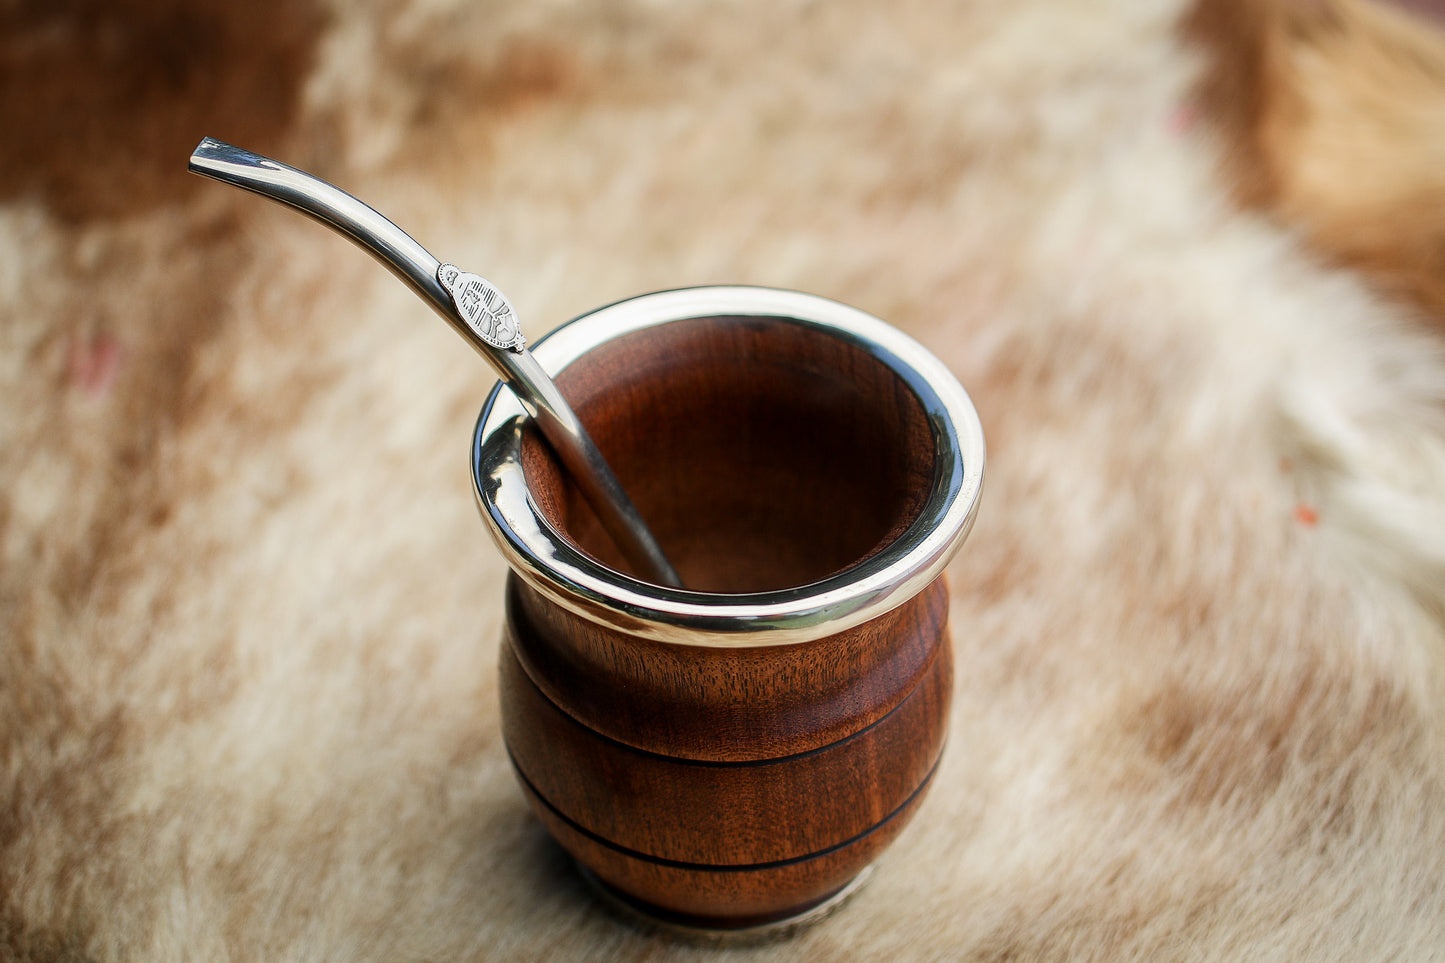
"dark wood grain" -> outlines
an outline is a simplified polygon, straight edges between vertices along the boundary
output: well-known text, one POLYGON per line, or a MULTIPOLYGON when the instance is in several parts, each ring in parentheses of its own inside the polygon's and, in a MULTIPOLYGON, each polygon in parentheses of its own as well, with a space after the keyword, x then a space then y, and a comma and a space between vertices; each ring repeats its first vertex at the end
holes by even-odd
MULTIPOLYGON (((690 589, 717 592, 753 592, 803 585, 852 566, 893 540, 918 516, 934 473, 933 437, 922 407, 904 382, 886 366, 847 341, 823 337, 803 327, 763 318, 716 318, 676 323, 627 336, 602 346, 564 370, 556 380, 690 589)), ((629 571, 577 491, 567 483, 545 442, 533 431, 524 439, 522 460, 534 498, 548 521, 585 551, 616 569, 629 571)))
MULTIPOLYGON (((507 628, 501 658, 501 700, 507 745, 525 791, 542 821, 569 852, 627 898, 663 916, 715 927, 749 925, 802 912, 847 884, 897 834, 917 804, 940 758, 952 684, 946 588, 941 578, 889 613, 826 638, 794 645, 729 648, 677 645, 642 639, 563 609, 514 577, 509 581, 507 628)), ((917 518, 936 468, 931 432, 915 395, 890 369, 847 342, 769 318, 695 320, 635 334, 596 350, 564 372, 559 382, 690 587, 713 592, 761 591, 800 586, 848 569, 886 547, 917 518)), ((584 551, 620 570, 624 564, 540 438, 526 439, 522 459, 534 498, 551 524, 584 551)))
POLYGON ((625 852, 579 830, 575 824, 563 819, 524 784, 523 789, 540 820, 565 849, 603 881, 642 910, 663 919, 704 928, 729 929, 753 926, 802 914, 839 891, 885 850, 907 823, 922 800, 927 783, 901 805, 895 815, 865 835, 808 859, 781 863, 729 868, 671 864, 625 852))
MULTIPOLYGON (((816 748, 788 745, 786 719, 769 728, 761 713, 754 734, 742 728, 715 730, 697 727, 686 699, 678 698, 677 685, 695 685, 695 679, 671 674, 674 691, 666 693, 662 676, 611 691, 647 704, 663 692, 671 708, 656 713, 658 734, 679 730, 692 722, 703 734, 756 753, 757 744, 771 745, 776 755, 744 761, 720 762, 661 753, 646 727, 631 735, 640 748, 609 739, 547 698, 522 670, 513 641, 502 653, 503 720, 512 759, 534 790, 560 811, 616 844, 659 858, 695 863, 746 864, 801 858, 862 834, 889 816, 924 780, 938 760, 939 740, 919 735, 942 731, 952 679, 948 645, 931 645, 933 655, 920 679, 898 686, 905 697, 877 719, 856 731, 816 748)), ((724 670, 731 665, 743 685, 766 663, 749 653, 707 651, 724 670)))
POLYGON ((797 645, 722 650, 660 643, 605 628, 552 604, 519 581, 509 583, 508 629, 515 655, 535 686, 582 724, 611 740, 666 755, 698 760, 728 762, 762 760, 816 749, 850 736, 895 709, 932 671, 949 604, 945 584, 940 580, 897 609, 837 636, 797 645))

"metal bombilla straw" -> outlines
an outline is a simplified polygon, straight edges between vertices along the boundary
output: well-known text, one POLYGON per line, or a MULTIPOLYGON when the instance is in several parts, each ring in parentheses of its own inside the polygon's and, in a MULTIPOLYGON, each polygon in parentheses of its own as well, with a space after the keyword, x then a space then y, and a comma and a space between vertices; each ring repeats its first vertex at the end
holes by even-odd
POLYGON ((671 588, 684 586, 596 446, 558 388, 526 348, 510 301, 488 281, 439 261, 392 222, 360 200, 319 178, 266 157, 205 137, 190 157, 188 170, 284 203, 332 228, 364 248, 402 280, 487 360, 529 413, 626 559, 646 578, 671 588))

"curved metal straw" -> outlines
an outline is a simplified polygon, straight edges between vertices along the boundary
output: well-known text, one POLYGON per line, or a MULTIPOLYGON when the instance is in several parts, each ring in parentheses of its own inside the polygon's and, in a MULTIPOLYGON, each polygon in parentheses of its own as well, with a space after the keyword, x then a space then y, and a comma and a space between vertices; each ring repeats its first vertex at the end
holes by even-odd
POLYGON ((320 178, 265 157, 206 137, 191 155, 188 170, 284 203, 332 228, 364 248, 403 281, 488 361, 534 419, 625 558, 646 578, 671 587, 683 585, 598 449, 551 379, 525 348, 501 349, 486 342, 459 314, 451 295, 438 278, 439 261, 391 221, 361 201, 320 178))

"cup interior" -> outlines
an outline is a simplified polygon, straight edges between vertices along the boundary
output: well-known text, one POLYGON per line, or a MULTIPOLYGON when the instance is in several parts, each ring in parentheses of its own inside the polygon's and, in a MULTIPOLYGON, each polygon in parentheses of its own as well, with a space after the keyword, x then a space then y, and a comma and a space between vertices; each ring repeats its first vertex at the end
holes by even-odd
MULTIPOLYGON (((690 590, 713 593, 755 593, 804 586, 857 565, 886 547, 918 518, 933 484, 939 458, 925 408, 905 377, 843 334, 787 318, 749 315, 690 318, 626 333, 590 350, 567 366, 555 379, 690 590)), ((621 573, 633 574, 539 433, 529 425, 521 441, 521 463, 532 499, 546 522, 580 551, 621 573)))

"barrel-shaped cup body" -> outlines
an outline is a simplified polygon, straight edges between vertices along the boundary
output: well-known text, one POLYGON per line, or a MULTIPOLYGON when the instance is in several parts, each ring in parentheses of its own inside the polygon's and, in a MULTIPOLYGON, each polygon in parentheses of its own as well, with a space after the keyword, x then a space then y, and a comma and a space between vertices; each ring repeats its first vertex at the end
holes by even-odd
POLYGON ((632 638, 567 612, 513 578, 501 668, 501 700, 506 744, 521 782, 538 815, 567 850, 601 879, 658 915, 709 928, 749 926, 795 915, 828 898, 867 866, 906 823, 931 779, 943 745, 952 680, 951 652, 945 627, 947 596, 942 579, 890 613, 821 640, 777 648, 698 648, 632 638))
POLYGON ((679 591, 635 578, 518 404, 499 387, 482 413, 473 452, 479 504, 512 568, 500 669, 504 735, 521 784, 538 817, 576 859, 624 899, 662 918, 715 929, 747 927, 803 913, 842 888, 892 840, 918 804, 940 759, 953 674, 943 567, 967 534, 976 512, 983 465, 983 436, 967 394, 930 354, 877 319, 821 298, 754 288, 709 288, 649 295, 602 309, 564 326, 537 349, 688 586, 679 591))

